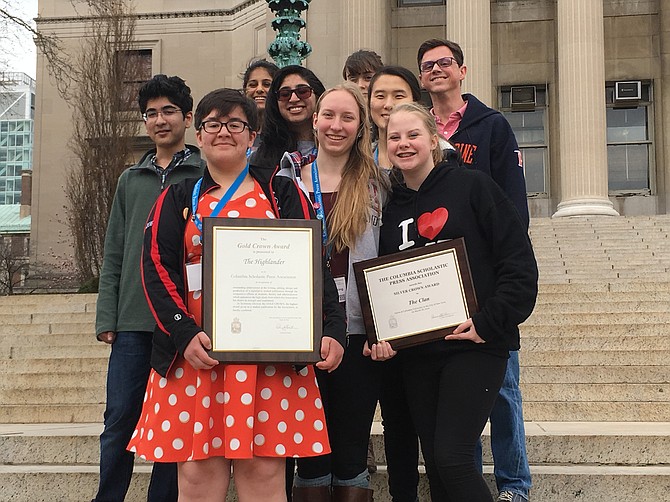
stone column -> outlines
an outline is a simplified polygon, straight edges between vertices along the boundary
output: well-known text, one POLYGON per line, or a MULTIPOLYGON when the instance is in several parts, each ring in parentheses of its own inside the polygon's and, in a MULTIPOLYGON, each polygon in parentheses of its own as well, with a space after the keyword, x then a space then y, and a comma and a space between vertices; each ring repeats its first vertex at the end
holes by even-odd
POLYGON ((463 48, 465 64, 468 70, 462 88, 464 92, 468 92, 473 94, 485 104, 497 108, 494 98, 492 75, 491 26, 490 0, 447 0, 446 4, 447 14, 447 39, 457 42, 463 48))
POLYGON ((659 4, 660 16, 660 57, 661 65, 660 92, 655 92, 655 99, 661 99, 661 118, 660 122, 661 130, 656 130, 655 140, 661 142, 660 148, 656 148, 656 152, 662 152, 656 157, 657 175, 659 184, 660 212, 670 213, 670 0, 660 0, 659 4))
POLYGON ((592 215, 618 215, 608 197, 608 185, 606 131, 604 48, 603 2, 599 0, 557 0, 557 32, 558 82, 560 133, 561 200, 554 217, 592 215))
POLYGON ((385 64, 389 64, 389 59, 391 44, 391 33, 390 2, 386 0, 341 0, 341 38, 339 42, 342 55, 340 69, 349 55, 360 49, 368 49, 377 52, 382 58, 385 64))

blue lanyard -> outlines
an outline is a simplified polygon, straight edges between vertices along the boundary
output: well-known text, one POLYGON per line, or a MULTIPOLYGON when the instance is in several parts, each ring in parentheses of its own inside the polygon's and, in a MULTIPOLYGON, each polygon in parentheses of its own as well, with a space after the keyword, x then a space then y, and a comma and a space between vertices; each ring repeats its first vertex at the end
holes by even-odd
POLYGON ((315 201, 314 207, 316 212, 317 217, 322 223, 322 236, 323 246, 326 247, 326 257, 328 261, 330 258, 330 246, 327 246, 328 238, 328 234, 325 213, 322 194, 320 186, 320 181, 318 172, 317 161, 314 160, 311 165, 312 182, 315 201))
MULTIPOLYGON (((235 193, 246 177, 249 171, 249 165, 248 163, 233 183, 227 190, 221 198, 212 212, 209 216, 212 217, 216 217, 235 193)), ((202 223, 197 216, 197 210, 201 184, 204 178, 200 178, 196 183, 193 189, 192 196, 192 217, 195 224, 199 231, 202 233, 202 223)))
POLYGON ((377 145, 374 150, 374 162, 379 168, 379 148, 377 145))

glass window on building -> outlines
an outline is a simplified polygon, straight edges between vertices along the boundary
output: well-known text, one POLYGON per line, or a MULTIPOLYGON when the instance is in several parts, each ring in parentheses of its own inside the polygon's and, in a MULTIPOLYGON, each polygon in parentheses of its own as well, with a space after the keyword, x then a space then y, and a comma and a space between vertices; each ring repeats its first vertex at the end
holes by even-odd
POLYGON ((548 143, 546 85, 529 85, 525 86, 503 87, 500 91, 500 99, 501 111, 511 125, 520 148, 523 163, 527 194, 531 196, 547 195, 549 191, 549 158, 548 143))
POLYGON ((21 195, 21 171, 32 169, 32 130, 33 124, 32 120, 0 120, 0 204, 19 204, 21 195))
POLYGON ((129 70, 124 77, 121 106, 122 110, 138 110, 137 98, 140 87, 152 77, 152 49, 141 49, 137 50, 126 51, 117 53, 117 57, 123 58, 124 63, 128 65, 129 70))
POLYGON ((625 193, 644 194, 651 193, 652 188, 651 184, 653 164, 653 146, 651 129, 651 87, 649 82, 633 82, 606 83, 606 112, 608 167, 608 185, 610 193, 616 195, 625 193))

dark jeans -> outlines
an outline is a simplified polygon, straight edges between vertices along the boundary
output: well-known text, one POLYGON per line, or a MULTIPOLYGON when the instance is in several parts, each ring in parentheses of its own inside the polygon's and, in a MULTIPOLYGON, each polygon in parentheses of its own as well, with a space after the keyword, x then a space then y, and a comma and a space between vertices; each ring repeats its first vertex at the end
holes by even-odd
MULTIPOLYGON (((100 437, 100 480, 95 502, 119 502, 124 500, 130 483, 133 470, 134 455, 126 450, 128 444, 140 416, 150 369, 150 359, 153 335, 149 332, 118 332, 111 351, 108 368, 106 409, 104 415, 104 430, 100 437)), ((177 501, 177 471, 176 464, 168 464, 154 463, 148 494, 148 502, 166 502, 177 501)))
POLYGON ((432 500, 443 502, 493 502, 490 491, 475 463, 475 448, 496 399, 505 374, 507 359, 474 350, 412 359, 402 360, 402 371, 408 402, 415 427, 420 439, 428 476, 432 500))
MULTIPOLYGON (((367 484, 367 455, 370 432, 381 384, 382 364, 362 355, 363 345, 366 339, 366 335, 349 335, 343 360, 338 369, 331 373, 317 370, 317 377, 323 401, 332 453, 328 455, 298 459, 297 464, 298 476, 304 480, 319 478, 333 474, 333 485, 349 486, 348 480, 353 480, 365 472, 363 484, 367 484)), ((359 485, 361 478, 353 484, 359 485)))

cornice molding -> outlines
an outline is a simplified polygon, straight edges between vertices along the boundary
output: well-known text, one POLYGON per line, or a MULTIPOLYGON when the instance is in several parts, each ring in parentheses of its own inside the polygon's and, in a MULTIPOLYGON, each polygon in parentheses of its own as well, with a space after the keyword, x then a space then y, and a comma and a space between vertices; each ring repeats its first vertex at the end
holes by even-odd
MULTIPOLYGON (((152 20, 194 18, 221 17, 231 16, 238 13, 258 3, 264 2, 266 0, 248 0, 231 9, 206 10, 192 11, 182 11, 147 13, 140 13, 129 16, 139 20, 152 20)), ((93 19, 96 16, 68 16, 64 17, 38 17, 34 20, 39 24, 51 24, 78 23, 93 19)))

